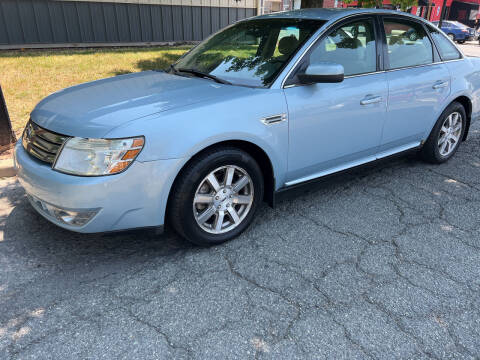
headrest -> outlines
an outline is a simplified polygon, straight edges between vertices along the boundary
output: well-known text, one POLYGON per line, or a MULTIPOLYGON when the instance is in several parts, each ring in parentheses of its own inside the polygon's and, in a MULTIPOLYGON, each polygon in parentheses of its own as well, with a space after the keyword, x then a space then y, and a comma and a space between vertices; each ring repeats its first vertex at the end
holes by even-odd
POLYGON ((294 34, 289 36, 285 37, 284 37, 279 41, 278 48, 279 52, 283 55, 289 55, 295 50, 298 45, 298 41, 294 34))

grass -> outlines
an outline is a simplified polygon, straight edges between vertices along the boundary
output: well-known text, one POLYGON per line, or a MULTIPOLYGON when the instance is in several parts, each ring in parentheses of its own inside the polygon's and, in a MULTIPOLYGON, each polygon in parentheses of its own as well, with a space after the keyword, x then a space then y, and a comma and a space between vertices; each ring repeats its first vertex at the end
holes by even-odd
POLYGON ((41 99, 54 92, 67 87, 80 83, 127 73, 155 69, 165 69, 190 47, 180 46, 178 47, 160 47, 138 48, 46 50, 8 51, 0 51, 0 82, 5 98, 14 130, 18 136, 28 120, 30 112, 41 99))

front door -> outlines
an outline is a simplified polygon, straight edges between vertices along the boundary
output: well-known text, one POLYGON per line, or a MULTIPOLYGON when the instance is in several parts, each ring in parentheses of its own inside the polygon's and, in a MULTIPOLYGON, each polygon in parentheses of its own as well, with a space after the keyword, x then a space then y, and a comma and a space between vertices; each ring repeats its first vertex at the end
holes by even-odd
POLYGON ((386 117, 387 90, 386 73, 377 72, 377 40, 373 17, 363 17, 340 25, 317 42, 305 56, 306 62, 302 63, 301 67, 319 62, 332 62, 343 65, 345 72, 345 80, 340 83, 322 83, 310 85, 295 84, 295 70, 289 86, 284 89, 288 106, 289 116, 289 146, 287 184, 291 185, 374 160, 381 139, 382 129, 386 117))

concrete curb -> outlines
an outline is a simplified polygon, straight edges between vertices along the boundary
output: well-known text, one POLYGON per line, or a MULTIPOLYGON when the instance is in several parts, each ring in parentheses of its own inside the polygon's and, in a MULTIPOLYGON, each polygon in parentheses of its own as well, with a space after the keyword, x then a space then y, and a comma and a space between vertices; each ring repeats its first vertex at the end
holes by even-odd
POLYGON ((16 175, 16 173, 15 169, 13 165, 13 159, 12 158, 8 159, 0 160, 0 178, 3 177, 12 177, 16 175))

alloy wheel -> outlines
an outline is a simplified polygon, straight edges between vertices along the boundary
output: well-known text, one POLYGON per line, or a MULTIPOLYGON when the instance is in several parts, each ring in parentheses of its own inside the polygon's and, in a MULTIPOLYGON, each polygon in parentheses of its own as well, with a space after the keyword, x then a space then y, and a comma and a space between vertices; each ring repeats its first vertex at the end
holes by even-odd
POLYGON ((445 118, 439 133, 438 146, 440 155, 447 156, 453 152, 460 142, 460 138, 462 133, 463 126, 463 122, 462 115, 458 112, 454 112, 445 118))
POLYGON ((254 186, 252 180, 248 174, 243 168, 233 165, 227 165, 218 168, 209 173, 200 183, 195 193, 193 201, 193 211, 196 222, 204 231, 214 234, 222 234, 231 231, 243 221, 249 212, 252 206, 254 198, 254 186))

